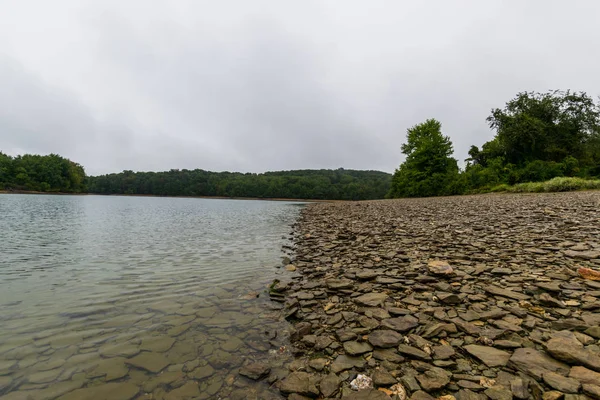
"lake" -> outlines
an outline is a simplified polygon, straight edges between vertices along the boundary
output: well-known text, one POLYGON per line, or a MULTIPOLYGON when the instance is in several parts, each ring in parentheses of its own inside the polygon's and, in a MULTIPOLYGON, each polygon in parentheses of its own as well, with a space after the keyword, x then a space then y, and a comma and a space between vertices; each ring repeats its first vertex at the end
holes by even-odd
POLYGON ((271 377, 284 370, 291 357, 286 347, 286 331, 290 327, 281 319, 279 303, 270 301, 265 290, 274 279, 290 279, 291 273, 282 268, 283 246, 291 246, 291 227, 303 206, 298 203, 258 201, 177 198, 29 195, 0 194, 0 399, 111 399, 162 398, 166 400, 236 398, 277 399, 281 396, 264 381, 255 382, 238 374, 240 366, 251 361, 265 361, 273 365, 271 377))

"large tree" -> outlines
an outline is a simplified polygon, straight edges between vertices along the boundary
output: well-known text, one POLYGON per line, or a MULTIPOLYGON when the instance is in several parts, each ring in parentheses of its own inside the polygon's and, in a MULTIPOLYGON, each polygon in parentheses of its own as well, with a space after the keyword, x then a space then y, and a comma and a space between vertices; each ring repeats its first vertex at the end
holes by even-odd
POLYGON ((388 197, 422 197, 454 194, 456 190, 455 185, 458 174, 458 168, 456 159, 452 158, 453 147, 449 137, 443 135, 441 131, 441 123, 433 118, 414 126, 407 131, 407 142, 401 146, 402 153, 406 155, 406 159, 395 172, 388 197))
POLYGON ((494 149, 495 154, 487 154, 488 158, 503 156, 507 162, 520 166, 536 160, 548 162, 562 162, 568 157, 573 157, 585 164, 596 158, 597 154, 590 154, 592 142, 596 142, 600 133, 600 107, 585 92, 552 91, 546 93, 524 92, 517 94, 516 98, 509 101, 503 109, 493 109, 491 114, 487 119, 491 128, 496 130, 497 134, 495 139, 498 144, 494 149))

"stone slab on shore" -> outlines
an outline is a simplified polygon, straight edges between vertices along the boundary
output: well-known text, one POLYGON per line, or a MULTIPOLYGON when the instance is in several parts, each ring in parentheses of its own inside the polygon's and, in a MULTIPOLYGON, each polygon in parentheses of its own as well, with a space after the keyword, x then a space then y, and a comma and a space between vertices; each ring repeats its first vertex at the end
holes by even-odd
POLYGON ((296 359, 291 366, 292 374, 276 384, 291 398, 402 398, 401 386, 409 398, 476 399, 556 399, 581 400, 600 396, 600 282, 578 275, 578 268, 600 269, 600 191, 526 195, 489 195, 360 202, 311 204, 304 210, 296 228, 295 278, 285 285, 279 284, 277 290, 285 295, 288 320, 294 325, 291 336, 296 359), (357 391, 351 388, 351 382, 369 382, 371 387, 357 391))

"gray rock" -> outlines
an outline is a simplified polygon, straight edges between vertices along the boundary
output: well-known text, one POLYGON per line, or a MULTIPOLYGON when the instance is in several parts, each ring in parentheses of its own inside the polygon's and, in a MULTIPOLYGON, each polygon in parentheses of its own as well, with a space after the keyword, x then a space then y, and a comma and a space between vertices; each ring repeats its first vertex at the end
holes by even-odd
POLYGON ((421 390, 417 390, 419 391, 414 392, 410 398, 410 400, 435 400, 435 398, 430 395, 426 392, 421 390))
POLYGON ((486 346, 476 345, 468 345, 464 346, 465 350, 480 360, 489 367, 505 366, 508 362, 511 356, 510 353, 490 347, 486 346))
POLYGON ((387 361, 394 363, 399 363, 404 361, 404 357, 398 354, 395 349, 390 348, 388 349, 375 349, 373 352, 373 357, 378 360, 387 361))
POLYGON ((521 293, 506 289, 493 285, 487 285, 483 287, 483 290, 490 294, 505 297, 516 300, 526 300, 531 297, 522 293, 521 293))
POLYGON ((392 330, 399 332, 405 332, 410 330, 416 327, 419 323, 418 319, 410 315, 406 315, 406 316, 394 318, 385 319, 381 321, 381 326, 385 327, 392 330))
POLYGON ((243 366, 240 370, 239 374, 254 380, 258 380, 268 375, 270 371, 270 367, 264 363, 257 362, 253 363, 243 366))
POLYGON ((483 394, 479 394, 472 391, 468 389, 460 389, 455 395, 456 400, 485 400, 488 398, 483 394))
POLYGON ((360 296, 354 299, 355 302, 360 305, 372 307, 377 307, 382 305, 384 301, 388 298, 387 294, 383 293, 371 292, 373 293, 368 293, 360 296))
POLYGON ((344 350, 351 356, 356 356, 372 351, 373 347, 368 343, 366 342, 348 341, 343 343, 344 350))
POLYGON ((411 346, 403 344, 398 345, 398 352, 401 354, 407 355, 407 356, 421 360, 430 360, 431 358, 428 354, 421 350, 411 346))
POLYGON ((378 330, 369 334, 368 339, 369 343, 375 347, 384 348, 389 348, 397 346, 402 341, 402 335, 394 331, 390 330, 378 330))
POLYGON ((600 357, 589 351, 584 349, 582 345, 573 334, 572 336, 568 337, 561 336, 550 339, 546 344, 546 348, 547 352, 557 359, 573 364, 579 364, 594 370, 600 371, 600 357))
POLYGON ((507 388, 502 386, 496 385, 485 390, 484 393, 486 395, 492 400, 511 400, 513 399, 513 395, 511 391, 507 388))
POLYGON ((336 394, 338 390, 341 383, 341 379, 334 373, 330 373, 322 379, 319 385, 320 390, 322 395, 327 398, 332 397, 336 394))
POLYGON ((548 371, 555 372, 562 375, 567 375, 570 369, 567 365, 552 358, 546 354, 537 350, 528 348, 520 348, 515 350, 515 351, 509 360, 509 365, 522 372, 532 376, 541 381, 544 372, 548 371))
POLYGON ((390 386, 397 383, 397 379, 390 374, 389 372, 384 369, 377 369, 372 375, 372 379, 375 386, 376 387, 386 386, 390 386))
POLYGON ((600 386, 591 384, 583 384, 582 387, 582 391, 587 395, 593 398, 594 399, 600 399, 600 386))
POLYGON ((441 303, 445 304, 449 304, 452 305, 461 303, 461 298, 457 295, 453 293, 442 292, 438 292, 440 293, 437 293, 437 297, 441 303))
POLYGON ((575 366, 571 368, 568 376, 578 381, 583 384, 588 384, 600 386, 600 373, 590 370, 584 367, 579 366, 575 366))
POLYGON ((419 383, 423 390, 430 392, 441 389, 447 385, 450 381, 449 377, 443 369, 436 367, 431 367, 430 369, 421 374, 416 377, 419 383))
POLYGON ((564 393, 578 393, 581 386, 578 380, 571 378, 566 377, 553 372, 548 371, 543 374, 542 378, 545 383, 552 388, 564 393))
POLYGON ((316 386, 317 382, 316 377, 305 372, 296 371, 287 376, 284 380, 280 382, 279 388, 282 393, 287 394, 295 393, 312 398, 319 396, 319 391, 316 386))
POLYGON ((519 399, 525 400, 529 398, 528 382, 519 377, 517 377, 510 381, 510 386, 513 396, 519 399))
POLYGON ((349 369, 356 368, 360 370, 364 369, 365 360, 361 357, 352 357, 345 355, 339 355, 334 361, 331 365, 331 372, 336 373, 336 374, 349 369))
POLYGON ((365 389, 345 395, 342 398, 342 400, 392 400, 389 396, 383 392, 375 389, 365 389))

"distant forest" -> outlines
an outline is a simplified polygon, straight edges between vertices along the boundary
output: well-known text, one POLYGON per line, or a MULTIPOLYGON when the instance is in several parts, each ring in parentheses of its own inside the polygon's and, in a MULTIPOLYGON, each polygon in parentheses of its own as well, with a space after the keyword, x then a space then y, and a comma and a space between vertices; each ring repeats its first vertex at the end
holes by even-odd
POLYGON ((600 177, 600 105, 583 92, 552 91, 546 93, 524 92, 518 94, 502 108, 493 109, 486 120, 496 136, 480 148, 471 146, 465 168, 459 168, 457 160, 452 157, 453 145, 449 137, 442 134, 441 123, 432 118, 407 130, 407 139, 400 149, 406 158, 393 175, 379 171, 335 170, 301 170, 260 173, 212 172, 199 169, 191 170, 172 170, 164 172, 136 172, 130 171, 87 178, 83 166, 55 154, 45 156, 35 155, 9 156, 0 152, 0 189, 51 192, 177 196, 203 196, 342 200, 361 200, 402 197, 420 197, 501 191, 510 185, 546 181, 556 177, 573 177, 585 179, 600 177))
POLYGON ((55 154, 43 156, 37 155, 25 155, 12 157, 0 152, 0 189, 8 189, 34 191, 48 192, 81 193, 86 191, 87 178, 84 169, 81 165, 55 154))
POLYGON ((172 196, 208 196, 231 197, 310 199, 345 200, 362 200, 383 198, 389 189, 391 181, 391 174, 377 171, 361 171, 340 169, 334 170, 303 170, 257 173, 213 172, 201 170, 171 170, 167 172, 142 172, 124 171, 120 173, 98 176, 86 176, 82 166, 55 154, 45 156, 35 155, 27 155, 12 157, 0 152, 0 189, 48 192, 145 195, 172 196))
POLYGON ((141 172, 125 171, 121 173, 88 178, 88 189, 89 193, 108 194, 144 194, 166 196, 211 196, 234 197, 272 198, 346 200, 382 199, 390 188, 391 174, 377 171, 363 171, 339 169, 335 170, 303 170, 272 172, 258 174, 250 173, 212 172, 197 169, 195 170, 173 170, 166 172, 141 172))

